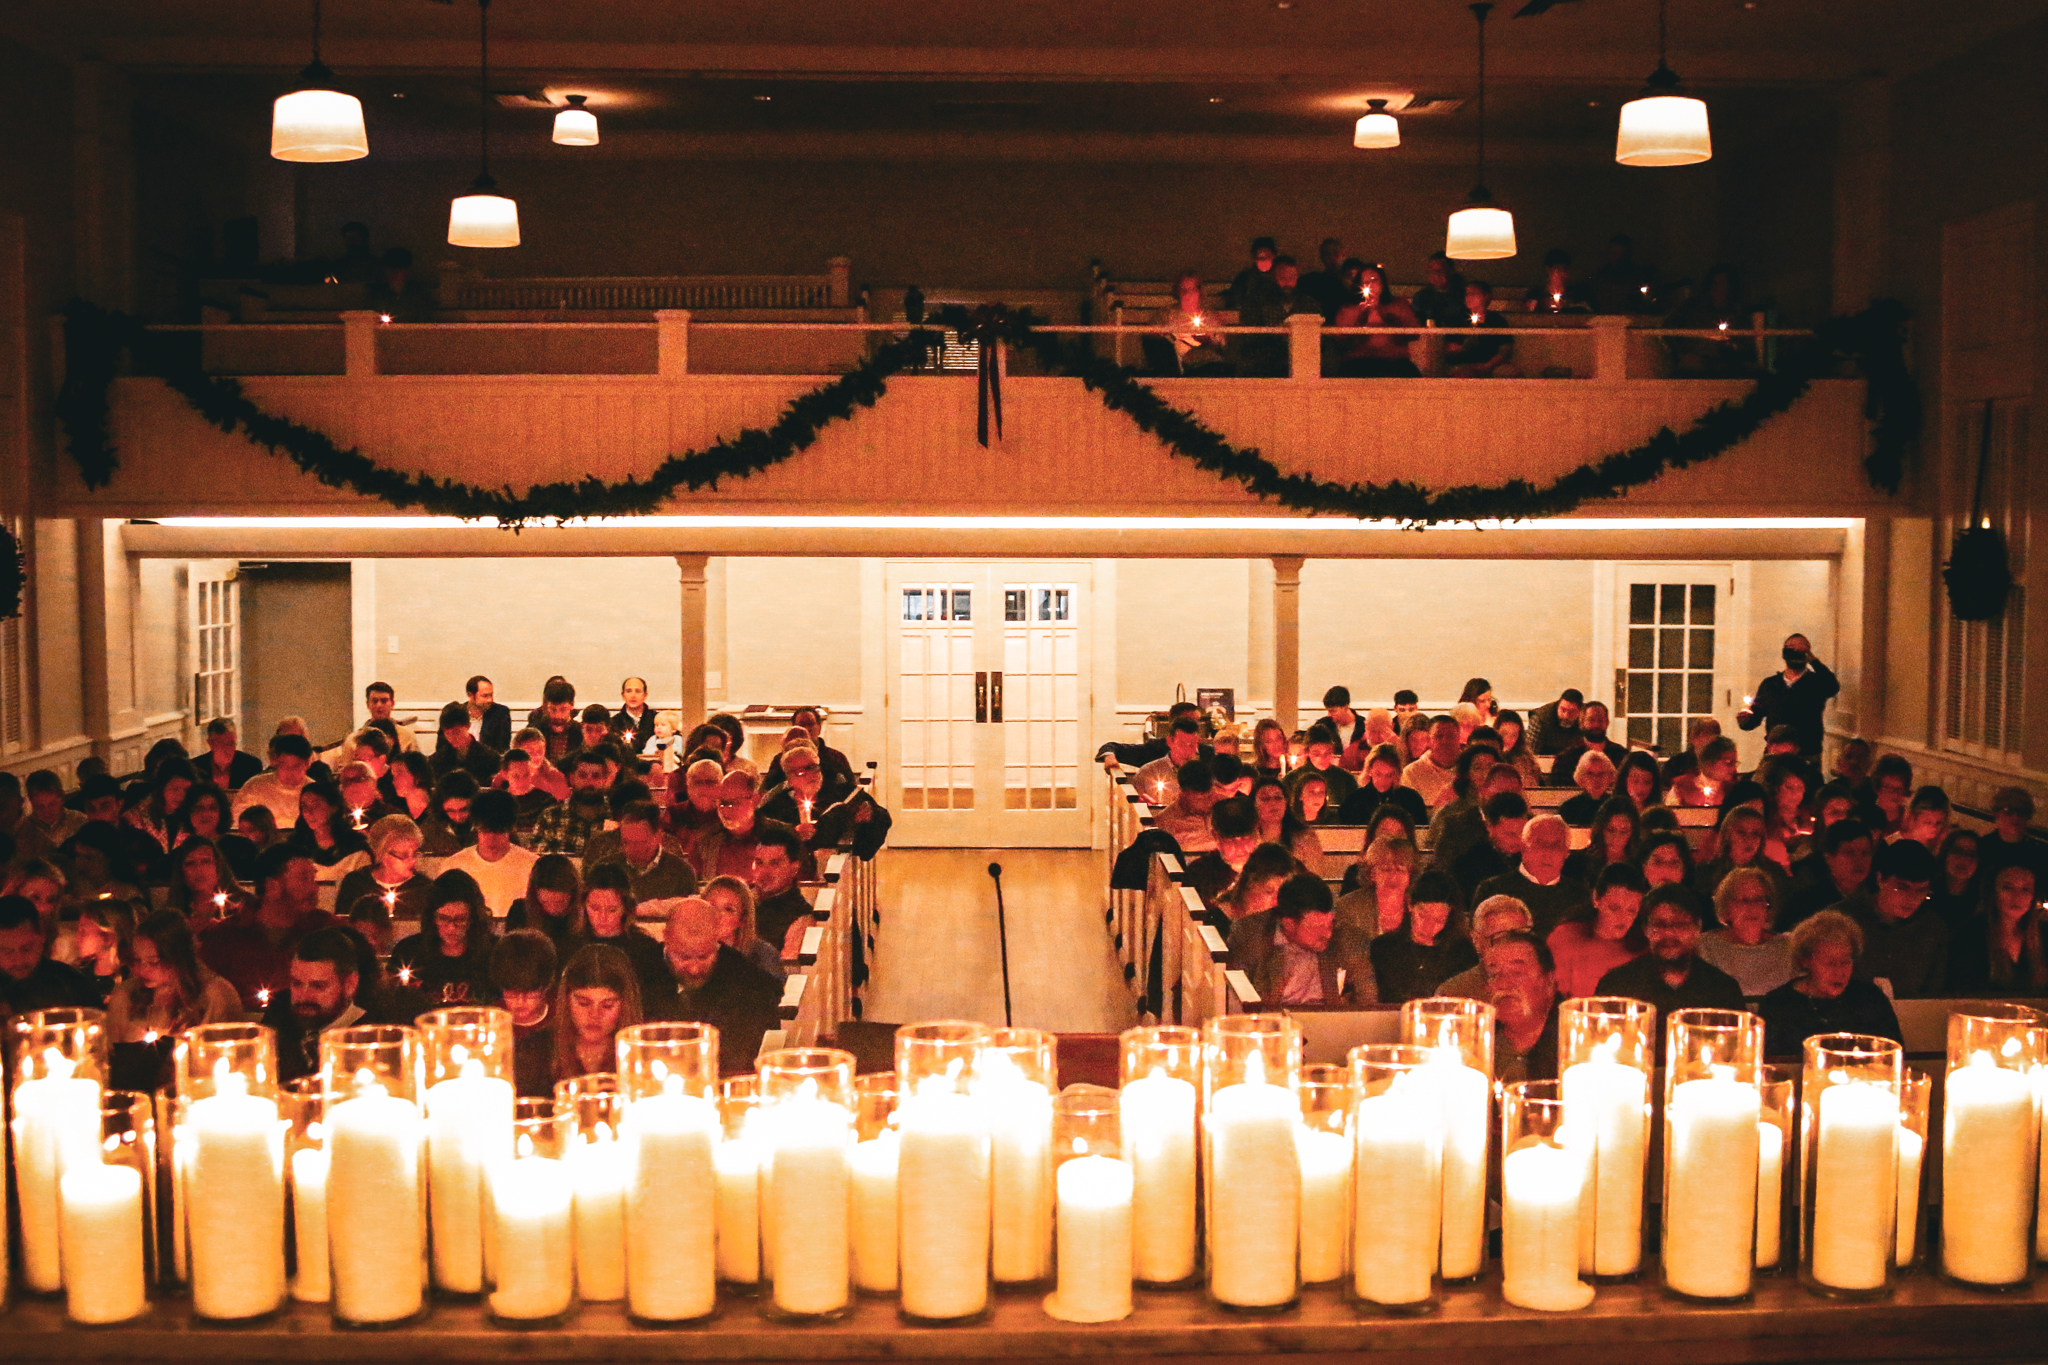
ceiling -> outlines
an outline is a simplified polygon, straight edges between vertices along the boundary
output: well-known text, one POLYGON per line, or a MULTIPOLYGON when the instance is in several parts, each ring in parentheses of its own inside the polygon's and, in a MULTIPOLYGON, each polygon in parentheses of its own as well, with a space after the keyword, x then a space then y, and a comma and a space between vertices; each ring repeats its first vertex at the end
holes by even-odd
MULTIPOLYGON (((784 140, 803 133, 1330 139, 1375 95, 1438 97, 1442 103, 1405 121, 1416 144, 1463 148, 1474 131, 1474 21, 1461 0, 1052 0, 1005 4, 944 0, 731 0, 721 5, 682 5, 673 0, 494 0, 490 12, 497 137, 543 144, 547 113, 504 107, 505 97, 586 94, 605 122, 607 156, 667 138, 784 140)), ((1901 75, 2048 14, 2048 0, 1979 0, 1945 7, 1920 0, 1670 0, 1671 65, 1716 100, 1717 133, 1803 115, 1834 85, 1872 75, 1901 75)), ((232 139, 264 135, 268 107, 310 55, 311 3, 274 0, 72 0, 66 5, 7 6, 0 33, 62 55, 104 59, 131 73, 145 105, 232 139)), ((1524 0, 1505 0, 1489 22, 1490 128, 1499 141, 1564 145, 1612 138, 1613 107, 1633 95, 1657 58, 1654 0, 1561 0, 1541 16, 1513 17, 1524 0)), ((326 0, 324 55, 343 87, 364 97, 373 131, 426 149, 475 126, 477 9, 472 0, 326 0)))

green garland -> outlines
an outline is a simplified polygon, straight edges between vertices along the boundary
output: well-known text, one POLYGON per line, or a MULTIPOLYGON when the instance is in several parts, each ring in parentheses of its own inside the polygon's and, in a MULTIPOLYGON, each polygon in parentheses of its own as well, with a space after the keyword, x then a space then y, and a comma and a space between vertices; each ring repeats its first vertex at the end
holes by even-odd
MULTIPOLYGON (((1858 314, 1825 322, 1812 346, 1756 381, 1747 395, 1711 408, 1681 433, 1665 428, 1637 447, 1588 463, 1543 486, 1523 479, 1434 490, 1406 481, 1340 484, 1284 472, 1255 449, 1235 447, 1220 433, 1165 401, 1132 370, 1097 355, 1087 345, 1042 332, 1031 314, 999 307, 939 309, 937 324, 986 346, 1000 340, 1030 351, 1047 374, 1076 378, 1177 456, 1299 514, 1394 521, 1406 527, 1559 516, 1724 454, 1795 403, 1814 382, 1853 367, 1867 380, 1873 448, 1864 465, 1873 486, 1896 493, 1920 419, 1918 396, 1903 359, 1903 306, 1885 300, 1858 314)), ((67 310, 67 379, 57 405, 72 455, 89 489, 107 486, 119 463, 108 430, 108 387, 127 348, 138 372, 157 375, 210 423, 285 457, 323 483, 401 507, 470 520, 491 518, 514 531, 529 523, 653 514, 679 494, 743 478, 783 463, 810 445, 824 428, 880 401, 890 378, 924 362, 938 338, 922 330, 879 346, 845 375, 791 401, 771 427, 746 429, 703 450, 670 455, 648 476, 609 483, 596 477, 534 485, 522 493, 395 471, 307 426, 266 412, 249 399, 237 379, 205 374, 191 340, 149 333, 134 319, 76 300, 67 310)))

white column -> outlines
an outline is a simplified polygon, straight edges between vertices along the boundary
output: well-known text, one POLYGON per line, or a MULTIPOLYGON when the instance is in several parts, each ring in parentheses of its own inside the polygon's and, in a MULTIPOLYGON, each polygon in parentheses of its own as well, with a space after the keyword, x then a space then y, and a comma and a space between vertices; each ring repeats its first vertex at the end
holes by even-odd
POLYGON ((344 330, 345 354, 345 374, 352 379, 377 375, 376 330, 380 322, 380 315, 376 312, 351 310, 341 313, 344 330))
POLYGON ((1274 569, 1273 623, 1273 709, 1275 718, 1290 734, 1298 727, 1299 671, 1300 662, 1299 613, 1300 576, 1305 559, 1299 556, 1275 556, 1270 558, 1274 569))
POLYGON ((1322 319, 1320 313, 1291 314, 1286 321, 1289 328, 1290 377, 1296 381, 1321 379, 1321 335, 1322 319))
POLYGON ((684 733, 706 718, 706 653, 707 607, 706 574, 709 556, 699 554, 677 554, 676 560, 679 567, 681 591, 680 653, 681 711, 684 733))
POLYGON ((1629 317, 1617 315, 1597 315, 1588 319, 1594 342, 1594 378, 1603 381, 1616 381, 1628 378, 1629 317))
POLYGON ((660 377, 673 378, 688 375, 688 331, 692 315, 689 310, 656 310, 655 315, 657 326, 657 371, 660 377))

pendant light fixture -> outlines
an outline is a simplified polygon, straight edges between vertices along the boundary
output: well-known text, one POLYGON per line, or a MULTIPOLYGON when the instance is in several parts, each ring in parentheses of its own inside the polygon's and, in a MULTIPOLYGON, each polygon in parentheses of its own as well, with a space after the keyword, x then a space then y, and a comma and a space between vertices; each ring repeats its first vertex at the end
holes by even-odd
POLYGON ((1458 260, 1501 259, 1517 254, 1512 214, 1495 204, 1485 182, 1486 86, 1485 47, 1486 21, 1493 5, 1483 2, 1469 5, 1478 25, 1478 135, 1477 180, 1464 205, 1449 216, 1445 255, 1458 260))
POLYGON ((301 89, 277 98, 274 103, 271 154, 276 159, 295 162, 320 163, 359 159, 369 155, 361 102, 356 97, 331 89, 335 75, 321 60, 321 0, 313 0, 313 61, 300 72, 301 89))
POLYGON ((1356 122, 1353 147, 1364 149, 1381 149, 1397 147, 1400 143, 1399 122, 1386 110, 1387 100, 1376 98, 1368 100, 1369 112, 1356 122))
POLYGON ((1666 0, 1658 0, 1659 65, 1647 80, 1645 92, 1620 110, 1615 160, 1628 166, 1663 167, 1696 164, 1709 160, 1712 156, 1708 111, 1704 101, 1684 95, 1679 78, 1666 63, 1666 0))
POLYGON ((496 193, 496 183, 488 171, 488 130, 490 99, 488 68, 488 0, 479 0, 480 34, 480 172, 467 195, 456 197, 451 204, 448 238, 450 245, 486 248, 516 247, 521 242, 515 201, 496 193))
POLYGON ((598 125, 594 114, 584 108, 587 97, 580 94, 572 94, 565 97, 569 107, 558 112, 554 121, 552 141, 558 144, 580 146, 596 145, 599 141, 598 125))

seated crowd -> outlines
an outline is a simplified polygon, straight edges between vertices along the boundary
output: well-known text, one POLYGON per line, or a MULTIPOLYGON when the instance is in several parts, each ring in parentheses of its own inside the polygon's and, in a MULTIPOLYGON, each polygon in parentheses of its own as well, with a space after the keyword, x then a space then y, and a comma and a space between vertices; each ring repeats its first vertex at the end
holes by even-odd
POLYGON ((1226 725, 1208 739, 1194 706, 1175 707, 1165 737, 1140 745, 1105 745, 1099 758, 1137 768, 1134 787, 1155 813, 1138 846, 1182 855, 1186 880, 1266 1007, 1381 1008, 1440 993, 1489 1000, 1499 1009, 1498 1061, 1505 1078, 1555 1075, 1558 1002, 1575 996, 1622 995, 1655 1003, 1662 1016, 1685 1007, 1757 1008, 1772 1058, 1796 1059, 1807 1036, 1840 1030, 1901 1038, 1894 998, 2048 996, 2039 880, 2048 874, 2048 845, 2029 837, 2033 799, 2019 786, 1997 793, 1991 832, 1959 827, 1939 786, 1916 786, 1909 761, 1850 739, 1822 775, 1820 711, 1838 685, 1800 636, 1787 641, 1786 666, 1737 718, 1746 729, 1769 725, 1763 762, 1740 774, 1734 745, 1711 719, 1695 723, 1687 749, 1668 760, 1609 740, 1606 708, 1572 689, 1525 718, 1496 704, 1489 681, 1474 678, 1449 714, 1425 716, 1407 690, 1389 708, 1355 711, 1343 686, 1325 695, 1326 714, 1297 736, 1264 719, 1246 736, 1226 725), (1318 828, 1363 826, 1363 855, 1346 866, 1325 855, 1318 828))
MULTIPOLYGON (((1295 257, 1279 252, 1274 238, 1260 236, 1251 243, 1251 259, 1221 297, 1240 327, 1283 327, 1296 314, 1318 314, 1328 328, 1500 329, 1499 336, 1462 334, 1444 337, 1444 373, 1453 378, 1519 377, 1510 313, 1648 315, 1648 324, 1710 332, 1751 328, 1754 310, 1743 299, 1734 270, 1723 263, 1710 267, 1702 281, 1660 281, 1655 271, 1635 263, 1631 238, 1617 233, 1598 269, 1581 276, 1568 250, 1552 249, 1523 300, 1496 302, 1494 284, 1465 278, 1444 251, 1425 262, 1426 283, 1404 299, 1393 289, 1386 266, 1346 255, 1341 240, 1327 237, 1318 245, 1319 269, 1304 273, 1295 257)), ((1172 282, 1173 302, 1161 319, 1172 354, 1161 351, 1148 368, 1191 376, 1285 377, 1289 370, 1287 336, 1231 335, 1212 330, 1224 321, 1206 317, 1202 281, 1195 272, 1184 272, 1172 282)), ((1390 333, 1325 338, 1321 373, 1331 377, 1417 377, 1420 372, 1409 350, 1414 334, 1390 333)), ((1666 337, 1674 374, 1727 379, 1756 373, 1756 351, 1746 337, 1666 337)))
POLYGON ((627 678, 619 708, 577 707, 573 686, 556 676, 521 729, 480 676, 438 714, 438 744, 424 754, 384 682, 366 689, 367 720, 333 748, 317 753, 296 717, 280 722, 265 761, 241 750, 233 723, 214 719, 198 756, 167 740, 149 752, 142 777, 125 785, 89 762, 69 795, 53 770, 0 776, 0 1015, 64 1006, 105 1008, 119 1086, 147 1089, 160 1084, 176 1033, 200 1023, 259 1018, 277 1030, 285 1079, 314 1071, 322 1030, 359 1022, 402 1022, 450 1004, 501 1004, 514 1015, 519 1093, 548 1096, 557 1080, 609 1067, 616 1031, 643 1020, 689 1020, 719 1025, 727 1070, 749 1070, 764 1033, 776 1027, 785 971, 813 918, 800 884, 845 840, 870 857, 890 822, 842 753, 823 743, 821 713, 802 708, 765 773, 746 757, 740 721, 722 713, 687 734, 648 706, 645 681, 627 678))

